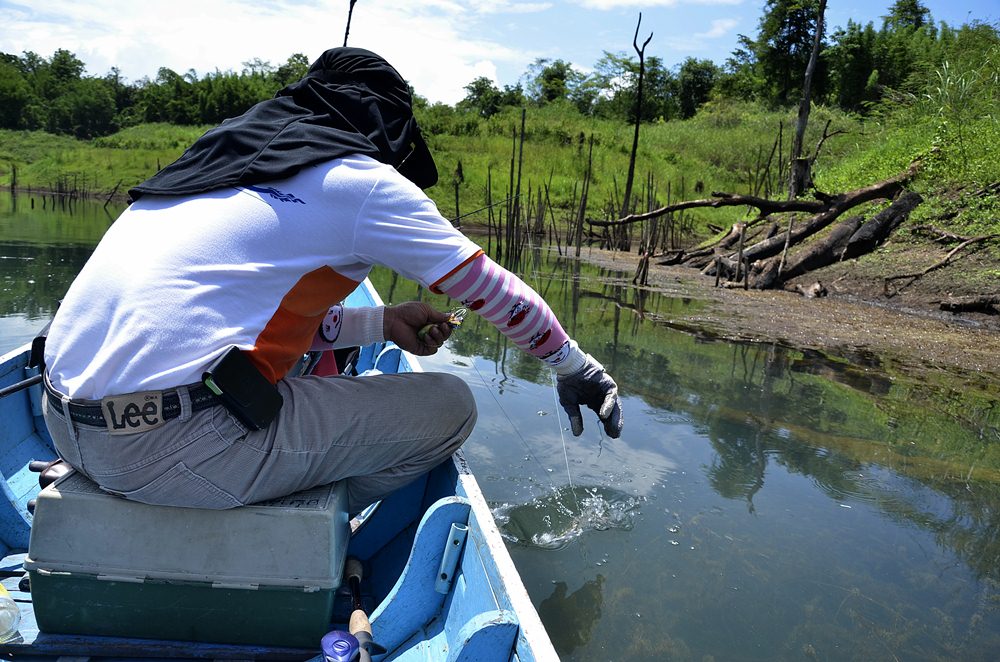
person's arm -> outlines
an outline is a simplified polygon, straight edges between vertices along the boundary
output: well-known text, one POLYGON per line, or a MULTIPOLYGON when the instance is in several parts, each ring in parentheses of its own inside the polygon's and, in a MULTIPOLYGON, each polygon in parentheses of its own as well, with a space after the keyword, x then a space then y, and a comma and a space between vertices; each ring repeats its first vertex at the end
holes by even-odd
POLYGON ((447 323, 448 315, 436 310, 423 302, 409 302, 393 306, 361 307, 345 307, 340 304, 330 307, 316 333, 309 351, 323 351, 340 348, 366 345, 371 343, 391 340, 405 350, 417 355, 424 356, 435 353, 450 335, 452 329, 447 323), (420 337, 417 331, 431 324, 425 335, 420 337))
POLYGON ((616 384, 596 359, 582 351, 566 333, 551 309, 541 296, 514 274, 497 264, 484 254, 480 254, 453 273, 433 285, 432 289, 446 294, 482 316, 520 348, 547 363, 557 374, 557 386, 560 402, 569 417, 573 434, 578 437, 584 428, 580 405, 585 405, 597 413, 608 435, 615 439, 620 436, 623 422, 621 404, 616 384))
POLYGON ((481 249, 442 217, 433 202, 410 182, 388 168, 372 187, 355 225, 352 251, 361 263, 384 265, 404 276, 461 301, 471 310, 485 317, 518 346, 547 363, 558 375, 557 386, 560 402, 569 417, 574 435, 580 435, 584 426, 579 405, 586 405, 597 413, 609 435, 618 438, 622 427, 622 408, 615 382, 595 359, 580 350, 568 336, 544 300, 519 278, 485 256, 481 249))

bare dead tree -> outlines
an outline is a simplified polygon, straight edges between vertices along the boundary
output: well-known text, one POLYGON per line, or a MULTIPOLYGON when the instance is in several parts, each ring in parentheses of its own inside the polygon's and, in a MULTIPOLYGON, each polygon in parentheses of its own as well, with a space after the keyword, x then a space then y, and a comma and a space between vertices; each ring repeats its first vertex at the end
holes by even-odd
POLYGON ((633 142, 631 151, 627 178, 621 208, 621 217, 629 214, 637 151, 638 147, 641 118, 643 90, 644 66, 644 50, 653 37, 652 32, 640 48, 637 42, 638 35, 641 23, 641 13, 640 11, 633 42, 633 46, 639 57, 639 71, 635 109, 633 142))
POLYGON ((461 225, 457 220, 461 218, 460 205, 460 187, 464 182, 464 174, 460 158, 457 163, 457 166, 454 172, 452 181, 454 188, 456 208, 455 215, 455 220, 452 224, 461 225))
POLYGON ((799 106, 796 131, 793 141, 791 157, 789 184, 789 200, 797 197, 801 191, 807 188, 810 177, 810 160, 802 158, 802 147, 811 107, 811 87, 819 55, 819 51, 823 33, 826 0, 820 0, 817 12, 816 27, 810 59, 806 70, 803 88, 803 95, 799 106))

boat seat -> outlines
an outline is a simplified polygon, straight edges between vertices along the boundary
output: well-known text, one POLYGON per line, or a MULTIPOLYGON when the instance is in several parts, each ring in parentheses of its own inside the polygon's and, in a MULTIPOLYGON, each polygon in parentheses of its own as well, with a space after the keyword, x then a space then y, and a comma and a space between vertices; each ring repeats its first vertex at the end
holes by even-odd
POLYGON ((31 593, 39 629, 45 632, 122 636, 230 643, 314 647, 328 629, 335 591, 340 585, 350 536, 345 482, 333 483, 261 503, 225 510, 213 510, 146 505, 109 494, 79 472, 70 471, 39 492, 25 566, 31 578, 31 593))

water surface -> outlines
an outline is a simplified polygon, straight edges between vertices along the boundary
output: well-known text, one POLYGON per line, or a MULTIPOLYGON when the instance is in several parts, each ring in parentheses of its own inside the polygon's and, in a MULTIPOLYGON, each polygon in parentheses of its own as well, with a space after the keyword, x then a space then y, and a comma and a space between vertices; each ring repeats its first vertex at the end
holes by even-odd
MULTIPOLYGON (((670 322, 709 304, 669 298, 623 286, 618 275, 541 250, 527 252, 520 271, 550 301, 569 332, 614 375, 622 390, 626 422, 622 439, 607 439, 591 416, 583 435, 574 439, 556 402, 550 374, 539 362, 511 347, 492 327, 473 316, 437 356, 421 360, 426 368, 461 374, 476 395, 481 419, 465 450, 535 604, 562 658, 569 660, 988 660, 1000 658, 1000 411, 997 382, 956 371, 902 370, 886 357, 855 352, 832 355, 775 344, 723 342, 670 322)), ((16 348, 44 323, 111 219, 98 204, 42 210, 0 194, 0 351, 16 348)), ((382 269, 372 279, 388 303, 423 298, 445 309, 450 303, 382 269)))

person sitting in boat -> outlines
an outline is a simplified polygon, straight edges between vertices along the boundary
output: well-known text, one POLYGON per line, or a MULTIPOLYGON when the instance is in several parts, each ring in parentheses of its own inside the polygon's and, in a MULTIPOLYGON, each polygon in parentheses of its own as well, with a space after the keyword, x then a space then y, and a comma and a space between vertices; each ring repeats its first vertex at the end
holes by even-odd
POLYGON ((355 47, 325 51, 301 80, 201 136, 178 160, 130 191, 132 202, 107 232, 65 296, 47 333, 45 420, 61 457, 110 492, 150 504, 221 509, 274 498, 328 482, 347 480, 351 512, 359 511, 447 459, 468 438, 476 420, 475 400, 465 382, 449 374, 417 373, 351 378, 287 376, 305 352, 388 340, 417 355, 432 355, 450 335, 448 315, 418 301, 370 309, 338 306, 378 264, 471 306, 521 348, 544 361, 558 374, 558 394, 576 436, 583 431, 582 404, 597 412, 608 436, 620 436, 623 412, 614 379, 570 338, 541 297, 452 226, 422 191, 437 182, 437 168, 413 117, 409 88, 397 71, 378 55, 355 47))

